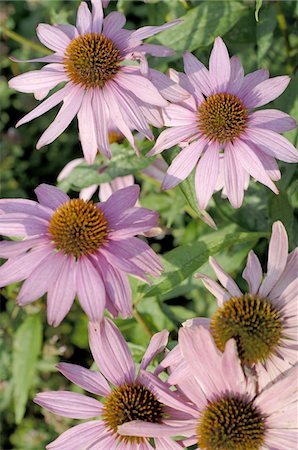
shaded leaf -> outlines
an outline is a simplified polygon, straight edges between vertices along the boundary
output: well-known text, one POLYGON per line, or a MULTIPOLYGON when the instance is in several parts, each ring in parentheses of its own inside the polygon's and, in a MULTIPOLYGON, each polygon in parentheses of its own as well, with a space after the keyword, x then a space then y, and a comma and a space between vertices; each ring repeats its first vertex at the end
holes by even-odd
POLYGON ((255 13, 255 19, 258 23, 259 19, 259 12, 262 6, 262 0, 256 0, 255 13))

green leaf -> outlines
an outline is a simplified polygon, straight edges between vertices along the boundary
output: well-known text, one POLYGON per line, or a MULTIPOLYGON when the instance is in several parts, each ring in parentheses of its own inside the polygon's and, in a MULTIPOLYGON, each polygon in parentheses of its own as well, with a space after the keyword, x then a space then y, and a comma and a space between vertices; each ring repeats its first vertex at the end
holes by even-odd
POLYGON ((257 44, 257 51, 258 62, 261 66, 263 59, 272 45, 273 35, 275 29, 277 24, 276 13, 274 5, 269 5, 265 10, 264 8, 264 13, 261 18, 258 22, 256 30, 257 44))
POLYGON ((13 395, 15 419, 16 423, 19 424, 24 416, 26 405, 28 398, 29 390, 32 384, 36 370, 37 359, 41 349, 42 341, 42 325, 40 315, 33 315, 27 317, 16 332, 13 345, 12 379, 14 390, 13 395))
POLYGON ((159 34, 154 40, 164 45, 169 45, 178 52, 189 51, 193 51, 200 47, 207 47, 214 41, 215 37, 224 35, 227 32, 235 25, 247 9, 245 5, 237 1, 219 0, 221 1, 212 1, 208 0, 193 8, 182 17, 182 23, 159 34))
POLYGON ((235 231, 235 225, 227 227, 220 231, 211 233, 205 236, 201 239, 195 242, 180 246, 163 255, 161 259, 165 269, 160 278, 156 279, 151 286, 142 287, 141 289, 145 297, 155 296, 166 293, 178 285, 184 280, 198 270, 203 264, 207 262, 209 257, 217 253, 222 251, 232 245, 250 241, 253 242, 262 237, 268 236, 268 232, 251 232, 235 231))
POLYGON ((112 181, 115 177, 130 175, 151 165, 155 158, 151 158, 144 156, 149 150, 152 144, 145 144, 142 150, 142 154, 138 157, 133 149, 121 144, 115 143, 111 145, 113 156, 111 160, 104 163, 97 162, 91 166, 84 162, 72 170, 68 177, 59 183, 58 187, 66 191, 70 189, 80 190, 95 184, 99 184, 112 181))
MULTIPOLYGON (((216 225, 210 215, 205 211, 199 209, 195 191, 194 174, 194 170, 187 178, 187 179, 180 183, 179 186, 180 189, 194 213, 203 221, 216 230, 216 225)), ((174 159, 178 154, 181 150, 177 147, 162 153, 162 155, 165 161, 170 165, 174 159)))
POLYGON ((258 23, 259 19, 259 12, 262 6, 262 0, 256 0, 255 13, 255 19, 258 23))

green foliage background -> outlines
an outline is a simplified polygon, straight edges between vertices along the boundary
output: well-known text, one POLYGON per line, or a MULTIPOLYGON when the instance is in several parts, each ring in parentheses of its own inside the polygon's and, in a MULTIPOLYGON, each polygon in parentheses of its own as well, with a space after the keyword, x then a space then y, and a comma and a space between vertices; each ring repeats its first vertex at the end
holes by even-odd
MULTIPOLYGON (((208 210, 216 222, 218 230, 214 231, 201 221, 193 201, 193 188, 190 181, 170 191, 162 192, 158 184, 141 173, 148 162, 143 156, 137 161, 125 141, 122 145, 114 145, 114 157, 108 165, 107 178, 112 178, 132 171, 142 187, 141 205, 158 210, 165 233, 163 239, 151 239, 150 243, 154 249, 162 254, 166 272, 149 287, 132 279, 135 316, 125 321, 120 319, 116 321, 128 342, 136 361, 139 361, 150 338, 150 334, 165 328, 171 332, 170 346, 174 346, 180 324, 186 319, 200 315, 209 317, 215 309, 215 300, 192 275, 196 270, 212 275, 207 263, 208 256, 215 254, 219 261, 236 279, 242 288, 247 289, 241 275, 248 251, 253 247, 260 257, 265 270, 268 241, 272 223, 278 219, 282 220, 288 231, 291 249, 297 245, 297 179, 294 165, 280 164, 282 179, 278 184, 281 194, 276 196, 264 186, 251 182, 241 209, 235 210, 217 193, 208 210)), ((260 67, 267 68, 272 75, 289 74, 293 79, 285 93, 271 105, 297 117, 298 101, 295 97, 295 85, 298 38, 294 31, 297 27, 298 5, 297 1, 256 1, 210 0, 200 1, 172 0, 162 1, 156 0, 138 1, 121 0, 109 3, 108 12, 116 8, 127 15, 127 28, 136 28, 143 25, 157 25, 176 18, 183 18, 182 24, 149 40, 172 47, 178 52, 172 58, 150 58, 151 66, 165 72, 170 66, 182 71, 182 52, 189 49, 206 64, 213 41, 218 34, 223 37, 231 54, 239 55, 247 73, 260 67)), ((77 303, 60 326, 55 329, 45 324, 45 298, 21 310, 14 302, 20 286, 16 283, 2 290, 2 312, 0 322, 0 394, 0 411, 2 422, 1 449, 38 450, 75 422, 55 416, 36 406, 31 400, 37 392, 49 389, 78 389, 70 385, 55 369, 55 364, 60 360, 77 363, 89 368, 92 363, 87 336, 87 320, 77 303)), ((49 125, 57 111, 52 111, 19 129, 13 128, 17 120, 38 104, 32 95, 18 93, 8 88, 7 79, 42 65, 27 63, 16 64, 9 60, 10 54, 22 59, 42 56, 46 51, 38 43, 35 33, 37 23, 74 23, 79 1, 45 0, 2 1, 0 14, 2 73, 0 80, 1 116, 1 197, 34 198, 34 188, 41 182, 56 183, 57 175, 67 162, 81 154, 76 121, 49 147, 38 151, 33 148, 43 130, 49 125)), ((83 165, 61 186, 73 193, 93 182, 97 175, 96 166, 88 169, 83 165)), ((289 140, 297 145, 297 129, 286 134, 289 140)), ((175 150, 165 152, 165 160, 171 160, 175 150)), ((144 142, 143 154, 148 150, 148 143, 144 142)), ((96 178, 100 182, 108 180, 96 178)))

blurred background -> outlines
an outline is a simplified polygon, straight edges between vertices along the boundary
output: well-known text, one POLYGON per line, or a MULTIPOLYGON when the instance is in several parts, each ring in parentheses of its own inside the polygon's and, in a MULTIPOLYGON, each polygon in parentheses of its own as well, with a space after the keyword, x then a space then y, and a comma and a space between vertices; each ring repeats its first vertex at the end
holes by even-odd
MULTIPOLYGON (((219 35, 223 37, 231 55, 239 56, 247 73, 258 68, 267 68, 272 76, 288 74, 293 78, 285 93, 269 106, 285 111, 297 118, 298 113, 297 88, 297 58, 298 38, 297 34, 298 6, 297 1, 252 1, 212 0, 200 1, 172 0, 162 1, 156 0, 138 1, 121 0, 109 3, 106 13, 118 9, 127 16, 127 28, 134 29, 144 25, 158 25, 182 16, 184 25, 164 32, 148 41, 166 45, 176 50, 176 56, 169 58, 150 58, 150 66, 164 72, 170 67, 183 70, 181 55, 184 50, 192 51, 203 62, 207 64, 214 38, 219 35)), ((34 404, 31 400, 38 391, 74 388, 55 370, 55 364, 60 361, 74 362, 89 368, 92 363, 87 339, 87 320, 77 303, 59 327, 55 329, 45 324, 45 300, 41 299, 21 310, 14 302, 20 287, 15 284, 2 290, 0 329, 0 381, 1 449, 38 450, 72 424, 71 420, 52 415, 34 404)), ((45 0, 2 1, 0 5, 1 61, 0 94, 1 98, 0 123, 0 149, 1 197, 19 197, 35 199, 34 188, 42 182, 56 184, 58 174, 68 161, 82 156, 75 120, 62 135, 49 146, 37 151, 34 145, 57 113, 57 108, 18 129, 13 128, 17 121, 38 104, 33 95, 18 93, 8 88, 8 80, 12 77, 30 70, 41 68, 42 63, 13 63, 8 56, 26 59, 44 56, 48 51, 38 41, 35 32, 38 23, 75 23, 79 1, 45 0)), ((210 316, 215 309, 215 301, 202 286, 199 280, 184 276, 181 283, 157 295, 142 296, 137 281, 132 281, 137 314, 127 321, 116 321, 128 341, 136 361, 140 360, 151 334, 166 327, 171 333, 170 347, 175 345, 180 322, 199 315, 210 316)), ((289 235, 291 248, 297 245, 297 215, 298 210, 297 177, 294 165, 279 164, 282 172, 282 179, 278 184, 281 194, 276 196, 264 186, 251 182, 241 210, 234 209, 216 193, 208 211, 214 219, 224 242, 226 231, 269 232, 274 221, 281 218, 289 235)), ((164 254, 178 246, 186 246, 199 239, 207 242, 214 231, 200 220, 187 202, 179 187, 167 192, 160 190, 159 183, 132 165, 136 180, 142 186, 141 205, 158 210, 163 231, 159 237, 148 239, 155 251, 164 254)), ((265 270, 268 242, 266 238, 255 237, 243 242, 232 242, 221 251, 218 260, 236 279, 242 289, 246 288, 241 277, 248 251, 253 247, 260 257, 265 270)), ((64 183, 62 187, 75 196, 80 187, 73 178, 72 182, 64 183)), ((128 151, 127 142, 114 145, 114 154, 128 151)), ((284 134, 292 143, 297 144, 297 130, 284 134)), ((208 265, 200 265, 199 271, 212 275, 208 265)))

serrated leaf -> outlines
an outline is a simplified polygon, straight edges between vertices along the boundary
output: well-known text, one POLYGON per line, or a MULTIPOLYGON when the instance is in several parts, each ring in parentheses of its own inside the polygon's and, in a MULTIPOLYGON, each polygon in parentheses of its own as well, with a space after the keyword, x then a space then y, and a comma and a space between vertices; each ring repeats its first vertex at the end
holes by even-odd
POLYGON ((259 12, 262 6, 262 0, 256 0, 255 13, 255 19, 258 23, 259 19, 259 12))
POLYGON ((227 32, 235 25, 247 9, 244 4, 236 1, 212 1, 208 0, 193 8, 182 17, 182 23, 159 34, 154 40, 164 45, 169 45, 178 52, 189 51, 193 51, 200 47, 207 47, 214 41, 215 37, 224 35, 227 32))
MULTIPOLYGON (((180 189, 187 201, 189 205, 198 217, 212 228, 216 229, 216 225, 210 215, 205 211, 199 209, 195 191, 194 174, 194 170, 187 178, 187 179, 180 183, 179 186, 180 189)), ((175 147, 173 149, 163 152, 162 156, 166 162, 170 165, 171 163, 181 150, 175 147)))
POLYGON ((67 178, 66 178, 57 186, 64 190, 72 189, 79 190, 90 186, 94 184, 99 184, 111 181, 117 177, 132 174, 147 167, 153 162, 155 158, 151 158, 144 156, 149 150, 148 144, 144 146, 142 154, 138 157, 133 149, 121 144, 111 144, 113 155, 112 160, 101 163, 97 162, 91 166, 84 162, 74 168, 67 178))
POLYGON ((15 418, 15 422, 19 424, 24 416, 26 405, 28 398, 29 390, 32 385, 34 378, 38 356, 40 352, 42 343, 42 325, 40 315, 33 315, 27 317, 16 332, 13 345, 12 379, 13 387, 13 397, 15 418))
POLYGON ((250 241, 253 242, 269 234, 265 232, 253 232, 235 231, 235 226, 229 226, 220 231, 211 233, 205 236, 201 239, 195 242, 180 246, 170 251, 161 257, 165 270, 159 279, 156 278, 152 286, 142 286, 141 291, 145 297, 155 296, 167 293, 180 283, 199 269, 203 264, 207 262, 209 257, 224 250, 232 245, 250 241))

